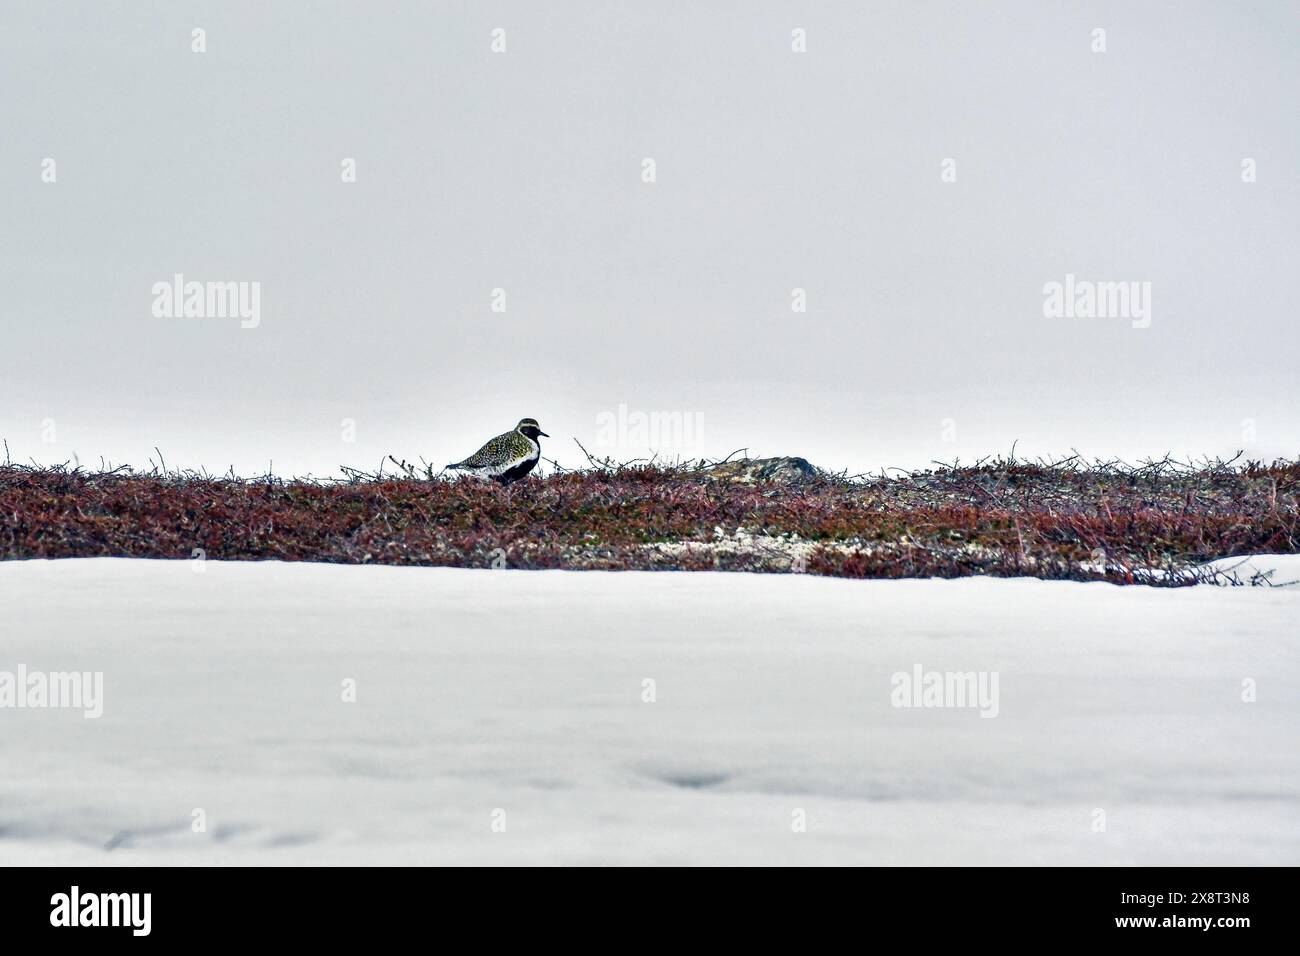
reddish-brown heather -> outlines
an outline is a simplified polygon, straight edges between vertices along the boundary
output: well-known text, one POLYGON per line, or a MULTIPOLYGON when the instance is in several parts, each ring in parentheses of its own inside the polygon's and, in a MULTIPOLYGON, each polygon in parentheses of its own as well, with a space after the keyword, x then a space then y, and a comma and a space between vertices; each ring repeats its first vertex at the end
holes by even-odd
POLYGON ((360 475, 334 482, 224 477, 0 464, 0 559, 106 556, 188 559, 200 548, 209 560, 276 560, 485 567, 502 561, 512 568, 792 570, 848 577, 1015 575, 1128 583, 1152 580, 1142 569, 1183 571, 1163 583, 1187 583, 1186 569, 1210 559, 1255 553, 1293 553, 1300 549, 1297 502, 1300 462, 1180 465, 1167 460, 1134 466, 1069 460, 1050 464, 998 460, 887 477, 850 478, 826 475, 786 484, 737 484, 713 479, 705 466, 607 465, 531 479, 510 488, 470 481, 360 475), (797 564, 788 545, 795 535, 808 544, 797 564), (738 546, 716 547, 739 530, 752 537, 738 546))

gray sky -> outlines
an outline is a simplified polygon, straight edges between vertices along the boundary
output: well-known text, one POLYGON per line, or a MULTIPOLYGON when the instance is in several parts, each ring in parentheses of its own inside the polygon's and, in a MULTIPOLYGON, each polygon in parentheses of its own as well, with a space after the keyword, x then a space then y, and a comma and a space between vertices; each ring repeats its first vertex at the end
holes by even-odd
POLYGON ((654 444, 664 454, 801 454, 826 467, 864 470, 1000 452, 1114 454, 1300 454, 1300 342, 1294 292, 1300 254, 1299 5, 1280 3, 708 3, 288 3, 0 3, 0 431, 15 458, 144 464, 156 444, 172 465, 328 475, 342 463, 371 468, 387 453, 445 464, 529 415, 554 437, 543 451, 570 466, 581 460, 574 442, 626 459, 648 451, 636 413, 685 415, 691 434, 665 426, 654 444), (185 280, 260 282, 259 325, 243 329, 238 318, 155 317, 153 283, 185 280), (1076 280, 1150 282, 1150 327, 1119 317, 1046 318, 1044 284, 1076 280), (206 53, 192 51, 192 29, 206 30, 206 53), (792 311, 794 288, 806 289, 807 312, 792 311), (794 29, 806 30, 806 53, 791 50, 794 29), (343 159, 356 159, 356 182, 343 182, 343 159), (505 30, 505 53, 491 50, 495 28, 505 30), (655 182, 643 182, 643 159, 655 160, 655 182), (1244 159, 1255 160, 1256 182, 1243 182, 1244 159))

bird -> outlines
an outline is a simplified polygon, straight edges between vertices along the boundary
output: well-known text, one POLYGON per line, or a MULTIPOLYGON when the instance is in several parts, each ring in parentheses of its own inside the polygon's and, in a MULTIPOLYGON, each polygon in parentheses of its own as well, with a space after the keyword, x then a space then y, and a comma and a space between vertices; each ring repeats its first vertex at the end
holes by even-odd
POLYGON ((540 445, 538 437, 551 437, 541 430, 536 420, 532 418, 522 418, 514 429, 492 438, 473 454, 461 462, 447 464, 446 469, 456 470, 475 477, 496 481, 505 486, 524 478, 535 466, 540 458, 540 445))

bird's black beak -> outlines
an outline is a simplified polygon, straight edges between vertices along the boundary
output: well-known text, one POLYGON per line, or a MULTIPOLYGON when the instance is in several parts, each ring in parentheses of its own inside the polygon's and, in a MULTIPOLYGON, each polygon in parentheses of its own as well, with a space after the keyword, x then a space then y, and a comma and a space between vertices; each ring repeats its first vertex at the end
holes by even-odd
POLYGON ((542 437, 552 437, 547 434, 547 433, 539 431, 539 436, 542 437))

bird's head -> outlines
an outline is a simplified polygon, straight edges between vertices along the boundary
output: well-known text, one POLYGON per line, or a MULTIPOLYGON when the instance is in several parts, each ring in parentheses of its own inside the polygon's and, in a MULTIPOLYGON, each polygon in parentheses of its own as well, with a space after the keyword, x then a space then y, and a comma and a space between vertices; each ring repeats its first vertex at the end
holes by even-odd
POLYGON ((541 430, 536 420, 532 418, 525 418, 520 420, 516 427, 516 431, 528 438, 535 440, 539 437, 551 437, 541 430))

